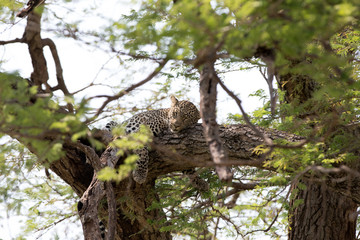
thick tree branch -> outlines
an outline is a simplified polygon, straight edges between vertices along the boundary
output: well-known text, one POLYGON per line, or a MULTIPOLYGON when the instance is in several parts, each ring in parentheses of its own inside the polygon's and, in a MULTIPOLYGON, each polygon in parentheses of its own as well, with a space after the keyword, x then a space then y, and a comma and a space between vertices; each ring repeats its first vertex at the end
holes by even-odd
POLYGON ((227 157, 226 153, 223 148, 222 144, 220 140, 218 126, 216 120, 216 103, 217 93, 216 86, 218 82, 216 78, 216 73, 214 67, 214 62, 208 62, 204 65, 200 75, 200 114, 202 119, 202 123, 204 127, 204 132, 205 138, 209 146, 210 152, 214 162, 217 166, 216 167, 216 171, 220 179, 227 181, 231 179, 232 175, 231 171, 227 167, 218 165, 227 162, 227 157))
POLYGON ((51 92, 50 87, 47 82, 49 78, 46 60, 43 51, 43 45, 42 40, 40 34, 41 28, 40 30, 40 25, 41 15, 33 12, 30 12, 27 19, 27 23, 23 37, 25 42, 27 43, 33 67, 33 71, 31 75, 31 81, 41 89, 43 83, 46 87, 46 92, 51 92))
MULTIPOLYGON (((154 177, 176 171, 181 171, 196 167, 204 167, 227 166, 231 165, 240 166, 252 166, 264 168, 263 164, 266 159, 263 155, 257 155, 254 151, 255 147, 264 144, 264 140, 252 129, 246 125, 237 125, 219 126, 219 138, 228 156, 227 162, 221 163, 214 163, 207 143, 204 136, 203 128, 200 123, 194 127, 183 131, 175 135, 169 132, 164 134, 160 137, 154 139, 152 147, 155 151, 150 152, 150 157, 155 160, 150 166, 149 177, 154 177)), ((283 139, 292 142, 298 142, 304 138, 298 136, 275 130, 266 130, 258 126, 258 130, 261 134, 265 134, 274 139, 283 139)))
POLYGON ((106 188, 106 193, 109 210, 108 208, 109 215, 108 213, 108 231, 107 238, 108 240, 112 240, 115 239, 116 229, 116 222, 117 218, 116 207, 116 199, 113 187, 112 188, 112 183, 109 181, 108 180, 105 184, 106 188))
POLYGON ((97 240, 101 239, 100 227, 99 223, 98 214, 98 208, 100 201, 105 195, 104 186, 104 182, 102 182, 96 178, 96 175, 94 175, 93 180, 88 188, 83 195, 78 203, 78 210, 83 229, 84 237, 87 240, 97 240))
POLYGON ((59 84, 51 89, 54 91, 58 89, 62 90, 65 95, 69 95, 70 94, 65 84, 63 77, 63 71, 56 47, 55 43, 50 39, 48 38, 44 39, 42 39, 43 46, 47 46, 49 47, 54 60, 56 71, 56 75, 58 83, 59 84))
POLYGON ((3 45, 15 43, 25 43, 25 39, 23 38, 16 38, 16 39, 5 41, 0 41, 0 45, 3 45))
MULTIPOLYGON (((107 239, 109 240, 113 240, 115 239, 116 229, 116 221, 117 217, 116 208, 116 199, 113 187, 111 182, 107 181, 105 184, 106 188, 106 192, 108 207, 108 230, 107 239)), ((112 168, 116 165, 118 158, 117 153, 116 155, 117 150, 118 149, 113 149, 113 152, 115 152, 115 156, 113 153, 110 157, 106 157, 107 162, 107 166, 112 168)), ((106 156, 102 156, 102 158, 104 157, 106 156)))

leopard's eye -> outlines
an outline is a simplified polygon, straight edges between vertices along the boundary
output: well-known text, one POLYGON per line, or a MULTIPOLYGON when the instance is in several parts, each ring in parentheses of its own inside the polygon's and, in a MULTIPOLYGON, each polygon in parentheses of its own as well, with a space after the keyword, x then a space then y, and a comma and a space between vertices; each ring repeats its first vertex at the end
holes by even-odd
POLYGON ((173 112, 172 115, 175 119, 176 118, 178 114, 176 113, 178 112, 173 112))

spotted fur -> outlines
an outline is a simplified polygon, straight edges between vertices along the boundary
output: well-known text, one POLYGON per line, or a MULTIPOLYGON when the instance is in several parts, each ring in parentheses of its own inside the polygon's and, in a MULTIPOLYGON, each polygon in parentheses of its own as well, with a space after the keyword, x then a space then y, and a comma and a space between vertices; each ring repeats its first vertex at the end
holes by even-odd
MULTIPOLYGON (((125 130, 127 134, 133 133, 139 131, 141 124, 148 126, 154 135, 156 136, 165 130, 169 129, 173 132, 178 132, 195 124, 200 118, 200 113, 194 104, 188 101, 179 101, 173 96, 171 96, 171 107, 163 109, 153 110, 137 114, 124 122, 125 130)), ((146 147, 135 151, 135 152, 139 157, 136 168, 133 172, 133 177, 136 182, 140 184, 144 183, 147 177, 149 160, 148 151, 146 147)), ((207 183, 196 175, 195 171, 188 171, 187 173, 193 185, 197 185, 200 190, 207 190, 208 188, 207 183)), ((106 126, 107 129, 111 131, 115 127, 119 125, 115 122, 111 121, 106 126)))

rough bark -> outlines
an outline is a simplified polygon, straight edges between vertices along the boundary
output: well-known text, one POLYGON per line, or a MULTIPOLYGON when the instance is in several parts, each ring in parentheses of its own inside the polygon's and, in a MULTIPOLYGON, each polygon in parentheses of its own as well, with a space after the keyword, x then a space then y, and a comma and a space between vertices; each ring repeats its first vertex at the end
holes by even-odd
POLYGON ((78 206, 77 206, 79 214, 83 229, 83 235, 86 240, 94 240, 101 239, 100 227, 99 223, 98 214, 98 207, 100 202, 105 194, 104 186, 104 182, 98 180, 95 175, 92 182, 87 190, 83 195, 78 203, 78 206))
POLYGON ((28 45, 28 47, 33 67, 33 71, 31 75, 31 81, 41 89, 42 84, 46 84, 45 85, 48 91, 50 90, 47 83, 48 78, 49 78, 47 69, 47 65, 45 57, 43 51, 43 45, 42 40, 40 34, 41 30, 40 25, 41 15, 31 12, 28 16, 27 26, 26 27, 23 38, 28 45))
MULTIPOLYGON (((356 239, 355 231, 356 233, 357 204, 349 198, 339 193, 328 187, 325 181, 321 183, 312 181, 311 179, 303 180, 300 182, 306 185, 306 189, 297 189, 299 191, 293 201, 290 202, 293 209, 289 217, 289 240, 313 240, 317 239, 326 240, 349 240, 356 239), (303 200, 303 203, 294 205, 295 200, 303 200)), ((292 188, 296 189, 296 185, 292 188)))
POLYGON ((216 112, 217 90, 217 84, 218 82, 215 69, 214 68, 214 62, 207 62, 203 67, 200 76, 200 113, 204 130, 205 138, 209 146, 210 152, 214 163, 217 164, 215 168, 217 174, 221 180, 230 181, 232 177, 232 174, 228 167, 219 164, 225 164, 227 160, 227 155, 224 149, 220 140, 219 135, 218 125, 216 121, 216 112))

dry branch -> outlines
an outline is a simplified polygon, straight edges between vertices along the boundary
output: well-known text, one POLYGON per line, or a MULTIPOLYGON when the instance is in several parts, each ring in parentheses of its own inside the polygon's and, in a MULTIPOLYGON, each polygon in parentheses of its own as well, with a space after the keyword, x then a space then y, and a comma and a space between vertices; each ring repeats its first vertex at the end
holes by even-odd
POLYGON ((200 115, 201 115, 205 138, 209 146, 210 152, 212 157, 215 164, 217 164, 216 169, 217 174, 221 180, 228 181, 232 179, 232 174, 228 167, 219 165, 227 162, 227 155, 224 149, 220 140, 219 134, 218 125, 216 121, 216 105, 217 93, 216 86, 218 82, 216 78, 216 73, 214 67, 214 62, 209 62, 204 65, 202 70, 200 74, 200 115))
MULTIPOLYGON (((71 95, 69 91, 68 90, 63 77, 63 71, 56 47, 55 43, 50 39, 48 38, 46 39, 42 39, 43 46, 47 46, 49 47, 54 60, 56 71, 56 76, 58 83, 58 85, 54 87, 51 88, 52 93, 53 92, 59 89, 63 92, 65 96, 69 96, 71 95)), ((69 103, 67 104, 69 112, 73 112, 74 111, 73 106, 69 103)))
POLYGON ((244 119, 248 126, 250 126, 252 130, 256 132, 258 136, 259 136, 265 140, 265 142, 268 146, 272 146, 273 144, 271 139, 264 134, 259 131, 257 127, 253 124, 251 122, 247 114, 243 108, 241 102, 241 100, 231 91, 226 87, 218 77, 216 77, 216 79, 220 85, 229 96, 234 99, 238 106, 242 114, 244 119))

